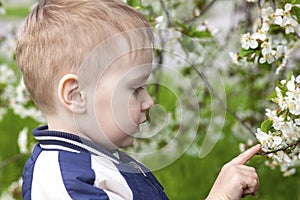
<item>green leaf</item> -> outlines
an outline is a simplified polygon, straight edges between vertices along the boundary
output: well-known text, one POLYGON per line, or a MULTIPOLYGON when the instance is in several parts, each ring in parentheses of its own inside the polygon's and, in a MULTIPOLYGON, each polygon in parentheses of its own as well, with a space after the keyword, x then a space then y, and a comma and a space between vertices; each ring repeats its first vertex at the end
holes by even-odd
POLYGON ((172 5, 172 9, 175 9, 179 7, 182 3, 180 2, 176 2, 172 5))
POLYGON ((292 9, 295 16, 296 16, 298 24, 300 21, 300 8, 296 7, 292 7, 294 8, 292 9))
POLYGON ((183 34, 190 37, 195 38, 212 38, 212 34, 211 33, 208 29, 201 31, 197 30, 197 26, 193 25, 187 26, 187 25, 182 23, 178 21, 174 22, 179 29, 178 30, 183 34))
POLYGON ((194 31, 190 32, 189 36, 199 38, 211 38, 212 36, 210 31, 208 30, 204 30, 206 31, 194 31))
POLYGON ((265 70, 271 71, 270 70, 272 69, 272 65, 267 63, 267 62, 263 63, 258 63, 259 67, 265 70))
POLYGON ((261 125, 261 130, 266 133, 268 133, 271 128, 273 124, 272 120, 268 119, 264 121, 261 125))
POLYGON ((293 75, 293 71, 290 71, 288 74, 286 81, 287 82, 289 82, 291 79, 293 75))
POLYGON ((285 96, 285 95, 288 90, 286 86, 279 83, 278 85, 277 83, 277 87, 281 90, 282 95, 285 96))
POLYGON ((141 7, 141 0, 127 0, 127 4, 132 7, 137 8, 137 7, 141 7))
POLYGON ((300 0, 291 0, 291 2, 289 3, 295 4, 299 4, 300 2, 300 0))
POLYGON ((9 17, 21 18, 25 18, 30 13, 30 9, 27 7, 4 7, 6 11, 6 17, 7 17, 11 18, 9 17))
POLYGON ((196 50, 194 49, 196 48, 194 43, 192 39, 187 37, 183 37, 180 41, 182 47, 184 51, 188 53, 188 52, 192 52, 196 50))
POLYGON ((276 97, 277 99, 277 95, 276 91, 273 91, 266 99, 266 100, 270 100, 273 101, 276 97))
POLYGON ((278 25, 276 25, 272 24, 271 26, 270 24, 270 28, 269 32, 272 34, 277 34, 283 31, 284 29, 278 25))
POLYGON ((239 53, 240 57, 242 58, 247 56, 255 52, 255 50, 251 49, 247 50, 245 49, 241 49, 241 51, 239 53))

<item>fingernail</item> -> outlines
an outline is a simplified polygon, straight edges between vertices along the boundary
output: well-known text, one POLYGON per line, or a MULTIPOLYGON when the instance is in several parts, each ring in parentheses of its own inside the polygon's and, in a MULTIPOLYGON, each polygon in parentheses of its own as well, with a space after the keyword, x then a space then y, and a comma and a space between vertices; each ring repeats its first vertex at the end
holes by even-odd
POLYGON ((257 144, 255 147, 257 148, 258 146, 261 150, 261 144, 257 144))

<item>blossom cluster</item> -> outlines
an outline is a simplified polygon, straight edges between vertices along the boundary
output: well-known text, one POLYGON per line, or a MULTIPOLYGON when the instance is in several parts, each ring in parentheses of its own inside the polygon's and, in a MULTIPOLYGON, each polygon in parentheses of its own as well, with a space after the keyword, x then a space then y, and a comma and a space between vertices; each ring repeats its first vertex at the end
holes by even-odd
POLYGON ((260 11, 260 15, 258 27, 254 33, 246 33, 241 35, 240 43, 242 48, 240 52, 236 53, 229 53, 234 63, 238 65, 242 65, 246 63, 254 63, 260 65, 276 65, 276 75, 286 67, 288 58, 290 54, 293 50, 296 45, 296 42, 299 36, 298 34, 299 30, 299 24, 297 20, 297 17, 294 13, 294 9, 299 7, 299 4, 294 4, 286 3, 283 8, 279 8, 275 9, 271 7, 262 8, 260 11))
MULTIPOLYGON (((297 53, 300 36, 299 37, 300 25, 299 4, 287 2, 259 1, 245 0, 250 3, 258 3, 259 10, 259 14, 252 33, 248 32, 241 35, 240 41, 241 49, 238 53, 230 53, 233 63, 239 66, 255 66, 261 73, 261 69, 270 71, 274 71, 276 75, 284 75, 288 70, 292 70, 296 61, 293 56, 297 53)), ((299 145, 300 135, 300 76, 294 77, 291 72, 286 80, 279 81, 275 90, 268 98, 277 104, 277 108, 273 109, 268 108, 265 113, 267 120, 263 122, 261 126, 257 131, 255 135, 258 140, 262 145, 263 154, 271 158, 265 163, 272 168, 279 166, 285 177, 296 173, 296 167, 300 165, 299 145)), ((257 78, 258 81, 263 79, 257 78)))
MULTIPOLYGON (((22 118, 30 117, 31 118, 38 122, 43 122, 44 118, 42 117, 41 113, 33 103, 21 77, 17 72, 18 71, 15 67, 15 52, 17 37, 18 28, 18 24, 14 25, 8 25, 4 28, 6 32, 0 33, 0 75, 1 73, 0 80, 0 121, 6 114, 8 109, 11 109, 14 113, 22 118)), ((1 5, 0 8, 5 9, 1 5)))
POLYGON ((0 80, 0 90, 1 88, 0 95, 0 121, 4 116, 9 108, 14 112, 14 113, 22 118, 30 117, 31 118, 38 122, 43 122, 44 120, 41 113, 37 108, 32 101, 28 92, 23 82, 22 78, 18 79, 16 74, 14 70, 6 64, 0 64, 0 71, 1 75, 0 80))
POLYGON ((9 187, 8 187, 7 191, 5 191, 1 194, 0 199, 3 200, 13 200, 17 199, 15 197, 20 195, 22 187, 23 180, 24 179, 20 178, 14 182, 13 181, 9 187))
POLYGON ((267 120, 262 123, 261 128, 257 129, 256 137, 262 145, 262 149, 268 157, 272 158, 273 162, 266 162, 270 166, 275 166, 280 165, 281 170, 285 176, 291 175, 296 172, 295 167, 300 165, 300 92, 300 75, 296 76, 290 75, 287 79, 279 82, 274 92, 270 95, 269 99, 276 103, 278 105, 274 110, 266 109, 267 120))
POLYGON ((5 34, 0 34, 0 56, 10 60, 13 60, 15 55, 16 41, 18 29, 17 28, 15 25, 7 25, 4 29, 5 34))

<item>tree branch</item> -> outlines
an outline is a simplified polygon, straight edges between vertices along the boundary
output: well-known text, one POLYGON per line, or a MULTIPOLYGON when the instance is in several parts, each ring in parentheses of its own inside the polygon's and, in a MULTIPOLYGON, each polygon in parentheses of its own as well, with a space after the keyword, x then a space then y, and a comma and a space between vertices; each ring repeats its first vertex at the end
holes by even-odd
POLYGON ((161 42, 160 44, 162 45, 161 50, 157 49, 158 53, 158 59, 157 66, 153 71, 153 72, 155 79, 155 87, 154 92, 156 95, 156 101, 159 102, 159 90, 160 88, 159 81, 161 78, 161 74, 158 73, 159 69, 161 69, 164 63, 164 53, 163 49, 165 48, 165 41, 161 32, 160 30, 159 33, 159 37, 161 42))
POLYGON ((220 98, 214 89, 209 82, 205 75, 200 71, 193 65, 192 66, 196 71, 199 76, 200 76, 207 86, 212 93, 212 94, 218 101, 226 111, 230 113, 243 127, 250 132, 250 134, 254 136, 255 138, 255 133, 248 125, 244 123, 240 117, 220 98))
POLYGON ((189 19, 185 20, 184 23, 192 23, 201 17, 211 8, 214 3, 216 3, 217 0, 212 0, 207 6, 202 9, 199 15, 189 19))
POLYGON ((261 24, 260 25, 260 29, 263 25, 263 21, 262 12, 262 2, 261 1, 263 0, 259 0, 258 3, 258 7, 260 14, 260 18, 259 16, 260 20, 261 24))
POLYGON ((276 10, 276 5, 274 1, 272 0, 270 0, 270 3, 273 9, 276 10))
POLYGON ((257 155, 264 155, 262 156, 274 153, 281 151, 284 151, 288 149, 298 145, 299 143, 300 145, 300 139, 290 144, 285 147, 270 151, 258 153, 257 155))
POLYGON ((171 19, 169 11, 166 6, 164 2, 164 0, 160 0, 160 3, 165 14, 166 14, 168 25, 169 28, 173 27, 173 23, 171 19))
POLYGON ((296 32, 294 33, 298 40, 299 38, 300 40, 300 35, 296 32))
POLYGON ((20 159, 25 155, 22 154, 17 154, 13 156, 8 159, 1 162, 0 165, 0 169, 4 168, 4 167, 13 162, 20 159))

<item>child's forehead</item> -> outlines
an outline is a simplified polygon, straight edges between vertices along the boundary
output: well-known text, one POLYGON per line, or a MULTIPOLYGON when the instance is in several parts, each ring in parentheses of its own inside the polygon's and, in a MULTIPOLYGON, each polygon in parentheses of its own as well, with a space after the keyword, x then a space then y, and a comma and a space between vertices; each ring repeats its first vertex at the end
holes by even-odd
POLYGON ((81 65, 78 71, 79 76, 83 78, 83 80, 87 80, 91 81, 100 77, 107 73, 114 72, 126 73, 134 68, 141 66, 144 68, 148 68, 152 65, 153 47, 151 41, 147 40, 141 37, 134 37, 138 35, 136 33, 132 34, 127 33, 125 34, 115 35, 97 45, 86 57, 84 61, 81 65))
POLYGON ((105 70, 99 77, 95 85, 97 87, 113 87, 117 85, 129 86, 132 85, 144 85, 147 81, 151 74, 152 70, 152 59, 151 54, 147 53, 143 53, 143 51, 140 52, 130 53, 122 56, 117 59, 109 66, 105 70))
POLYGON ((152 50, 150 49, 141 49, 137 50, 131 51, 125 54, 118 57, 108 66, 109 70, 115 71, 122 70, 128 71, 129 70, 133 70, 136 68, 140 68, 140 70, 148 67, 152 65, 152 50))

